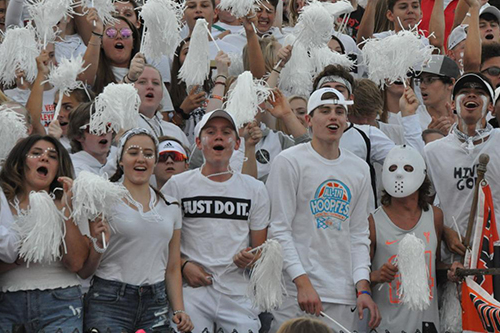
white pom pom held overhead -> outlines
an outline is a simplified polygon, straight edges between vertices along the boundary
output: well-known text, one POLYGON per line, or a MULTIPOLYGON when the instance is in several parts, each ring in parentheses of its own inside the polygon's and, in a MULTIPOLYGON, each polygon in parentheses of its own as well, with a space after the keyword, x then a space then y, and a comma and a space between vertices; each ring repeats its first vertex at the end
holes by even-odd
POLYGON ((26 121, 23 115, 17 112, 11 107, 7 105, 2 105, 0 108, 0 143, 1 141, 0 150, 0 162, 6 159, 9 153, 19 140, 27 136, 27 132, 26 121))
POLYGON ((409 233, 405 235, 399 244, 398 253, 398 267, 400 274, 401 283, 400 292, 400 297, 403 303, 408 305, 411 310, 425 311, 430 305, 430 291, 428 282, 429 272, 425 259, 425 248, 424 241, 409 233))
POLYGON ((179 78, 185 82, 188 87, 196 85, 203 85, 203 82, 208 78, 210 70, 210 63, 209 42, 207 34, 208 24, 206 20, 202 19, 198 19, 192 33, 189 46, 189 51, 186 56, 185 60, 179 72, 179 78))
POLYGON ((268 86, 264 80, 254 80, 252 74, 248 71, 247 71, 239 75, 235 86, 228 92, 228 99, 224 107, 224 109, 232 115, 238 128, 242 127, 247 123, 253 121, 255 116, 261 108, 258 105, 265 102, 272 93, 272 89, 268 86))
POLYGON ((16 79, 16 71, 22 71, 26 80, 30 82, 33 82, 37 74, 37 70, 36 57, 41 53, 35 36, 35 31, 32 25, 29 22, 26 27, 21 28, 17 27, 7 30, 4 37, 3 42, 0 46, 0 80, 3 85, 10 86, 14 84, 16 79))
POLYGON ((306 48, 298 42, 294 47, 290 58, 281 72, 279 84, 280 89, 287 92, 292 95, 309 96, 312 90, 313 82, 314 65, 306 48))
POLYGON ((283 256, 281 244, 277 240, 267 239, 265 243, 258 247, 251 250, 250 252, 253 253, 260 250, 261 251, 259 259, 255 262, 250 273, 250 281, 248 285, 248 294, 252 301, 254 307, 264 311, 270 311, 279 307, 282 303, 282 298, 286 291, 284 285, 282 276, 283 260, 283 256))
POLYGON ((32 191, 29 196, 29 206, 27 210, 20 210, 17 204, 18 216, 14 228, 18 231, 20 240, 19 256, 29 265, 29 263, 50 263, 61 259, 63 254, 61 251, 61 244, 66 252, 66 245, 64 241, 65 231, 65 219, 63 214, 56 206, 52 197, 44 191, 36 192, 32 191))
POLYGON ((179 4, 173 0, 148 0, 142 7, 140 14, 144 21, 144 40, 141 44, 141 50, 146 56, 157 60, 164 56, 170 57, 174 53, 176 48, 182 40, 180 33, 182 26, 182 20, 184 12, 184 5, 179 4))
POLYGON ((246 16, 252 11, 254 11, 259 8, 257 7, 264 2, 261 0, 221 0, 218 7, 221 11, 230 11, 231 15, 237 18, 241 18, 246 16))
POLYGON ((324 46, 330 40, 334 22, 334 16, 329 13, 325 8, 324 3, 317 0, 312 0, 309 4, 304 7, 295 28, 297 39, 296 43, 300 43, 307 48, 318 47, 324 46))
POLYGON ((126 130, 137 127, 137 120, 139 112, 139 108, 141 100, 134 86, 130 84, 119 84, 111 83, 106 86, 101 94, 96 97, 94 105, 96 111, 91 115, 90 124, 90 133, 100 135, 107 133, 112 128, 117 134, 121 129, 126 130))
POLYGON ((61 107, 63 95, 69 95, 70 92, 78 88, 86 88, 82 81, 77 80, 78 75, 84 72, 90 65, 84 68, 83 69, 84 61, 81 55, 80 55, 75 58, 71 57, 71 59, 66 58, 62 58, 57 67, 53 67, 50 72, 47 81, 59 91, 59 97, 54 116, 54 120, 58 117, 61 107))
MULTIPOLYGON (((102 22, 104 26, 114 23, 118 20, 113 17, 116 12, 113 0, 91 0, 87 2, 87 7, 92 7, 97 10, 97 14, 102 22)), ((95 21, 94 24, 95 26, 95 21)))

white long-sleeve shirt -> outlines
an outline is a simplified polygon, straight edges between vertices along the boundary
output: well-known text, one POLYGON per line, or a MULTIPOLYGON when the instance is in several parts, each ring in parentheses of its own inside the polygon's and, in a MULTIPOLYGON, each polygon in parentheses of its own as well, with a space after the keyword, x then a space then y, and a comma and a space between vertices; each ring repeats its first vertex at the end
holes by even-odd
POLYGON ((291 296, 296 296, 296 289, 292 282, 298 276, 307 274, 323 302, 354 305, 356 301, 355 284, 361 280, 369 280, 370 271, 368 218, 369 196, 371 192, 369 167, 364 161, 345 149, 341 149, 339 158, 332 160, 325 159, 315 151, 309 142, 285 150, 275 158, 266 184, 271 202, 271 222, 269 231, 270 237, 278 240, 283 245, 285 278, 288 292, 291 296))

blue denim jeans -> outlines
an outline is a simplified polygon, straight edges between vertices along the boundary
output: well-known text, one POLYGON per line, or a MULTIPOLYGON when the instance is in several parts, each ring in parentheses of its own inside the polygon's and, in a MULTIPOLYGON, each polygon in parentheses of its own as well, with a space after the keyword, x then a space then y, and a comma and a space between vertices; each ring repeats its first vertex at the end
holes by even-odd
POLYGON ((79 286, 62 288, 47 290, 37 290, 10 292, 0 293, 0 333, 9 333, 19 331, 30 333, 53 333, 51 332, 64 333, 83 332, 83 307, 81 290, 79 286))
POLYGON ((165 290, 165 281, 152 285, 136 286, 114 281, 105 280, 95 276, 93 282, 85 299, 85 309, 84 328, 86 333, 94 328, 103 333, 120 333, 124 332, 129 333, 134 333, 141 328, 148 333, 161 333, 170 331, 168 314, 169 306, 167 296, 165 290))

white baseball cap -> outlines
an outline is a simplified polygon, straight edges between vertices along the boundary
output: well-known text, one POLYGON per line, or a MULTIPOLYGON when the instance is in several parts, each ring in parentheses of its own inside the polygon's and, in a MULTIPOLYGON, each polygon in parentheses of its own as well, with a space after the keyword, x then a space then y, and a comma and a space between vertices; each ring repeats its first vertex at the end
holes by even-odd
POLYGON ((352 105, 354 101, 350 100, 346 100, 342 94, 337 90, 333 88, 322 88, 313 92, 308 101, 307 109, 309 115, 313 111, 320 106, 327 105, 342 105, 347 111, 347 105, 352 105), (322 97, 327 93, 332 93, 336 95, 338 99, 327 99, 323 100, 322 97))
POLYGON ((228 119, 236 133, 237 138, 239 138, 238 130, 235 124, 237 124, 236 123, 232 115, 226 111, 221 109, 218 109, 205 114, 200 121, 196 126, 194 131, 195 137, 199 137, 202 130, 205 127, 209 120, 220 117, 221 118, 228 119))
POLYGON ((450 34, 448 38, 447 45, 448 50, 452 50, 454 48, 461 42, 466 39, 467 35, 467 30, 468 26, 469 25, 465 24, 464 25, 460 25, 455 28, 450 34))
POLYGON ((173 140, 166 140, 159 143, 158 150, 160 155, 165 152, 172 152, 170 151, 178 152, 185 156, 187 159, 187 153, 183 146, 177 142, 173 140))

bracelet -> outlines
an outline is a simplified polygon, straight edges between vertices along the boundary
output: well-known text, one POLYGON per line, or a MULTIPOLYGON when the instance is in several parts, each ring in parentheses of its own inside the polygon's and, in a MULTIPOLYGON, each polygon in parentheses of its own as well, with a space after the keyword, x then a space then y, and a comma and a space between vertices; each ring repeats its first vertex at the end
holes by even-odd
POLYGON ((135 80, 131 80, 129 76, 128 77, 128 72, 125 77, 126 79, 127 77, 128 82, 130 83, 134 83, 138 80, 137 79, 135 80))
POLYGON ((370 297, 372 296, 371 292, 367 291, 360 291, 357 293, 357 297, 361 296, 362 294, 366 294, 370 296, 370 297))
POLYGON ((182 108, 179 107, 175 108, 174 106, 175 111, 179 114, 181 115, 181 116, 184 120, 188 120, 190 118, 190 114, 186 114, 182 108))
POLYGON ((187 263, 189 263, 189 260, 187 260, 182 264, 181 269, 181 275, 183 275, 183 271, 187 263))
POLYGON ((183 314, 187 313, 183 310, 177 310, 173 312, 173 316, 174 316, 179 313, 185 313, 183 314))
POLYGON ((215 77, 215 80, 217 80, 217 78, 221 77, 225 79, 226 81, 227 79, 227 77, 225 75, 219 74, 215 77))
POLYGON ((279 74, 281 74, 281 71, 280 71, 275 68, 273 68, 272 71, 274 71, 278 73, 279 74))
POLYGON ((221 85, 223 85, 225 88, 226 84, 225 82, 221 82, 217 81, 214 83, 214 86, 221 85))
POLYGON ((97 244, 97 238, 90 236, 88 236, 91 241, 92 241, 94 249, 97 253, 102 254, 107 250, 104 248, 100 248, 97 244))
POLYGON ((212 95, 211 97, 212 99, 216 99, 222 101, 223 101, 223 97, 219 95, 212 95))
POLYGON ((99 38, 103 38, 103 34, 95 33, 97 32, 92 31, 92 34, 99 37, 99 38))

